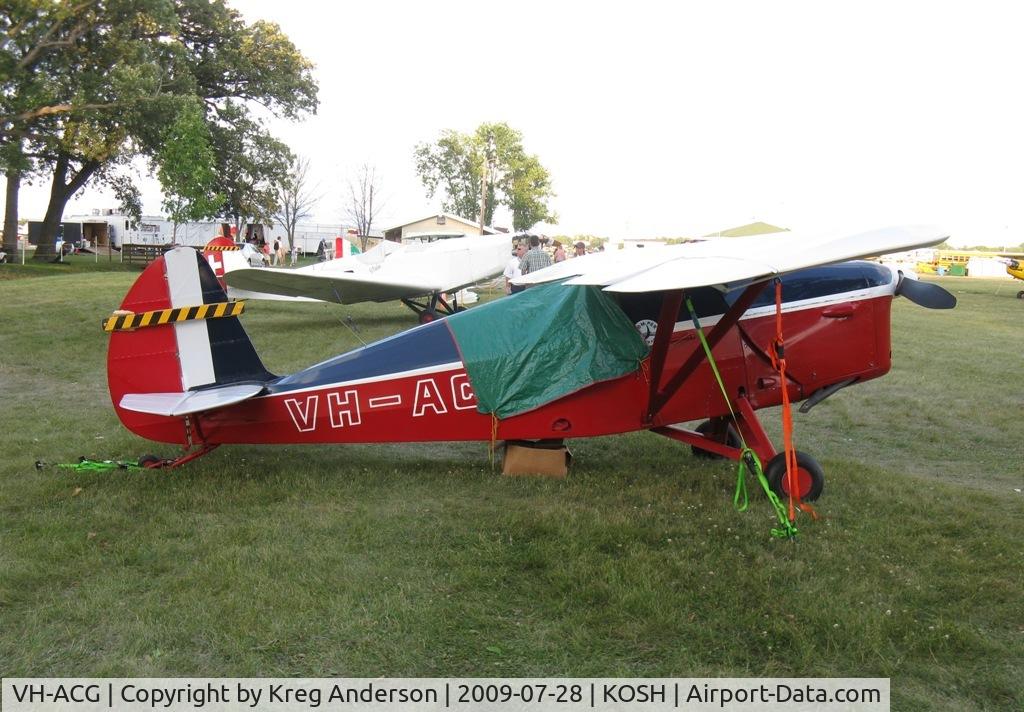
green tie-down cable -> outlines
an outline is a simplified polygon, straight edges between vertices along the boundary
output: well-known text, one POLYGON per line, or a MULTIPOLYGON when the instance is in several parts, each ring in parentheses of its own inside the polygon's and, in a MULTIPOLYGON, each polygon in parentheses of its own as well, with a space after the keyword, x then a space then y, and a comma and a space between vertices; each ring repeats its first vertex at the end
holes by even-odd
POLYGON ((771 530, 772 535, 779 538, 792 538, 798 535, 797 527, 788 518, 786 509, 770 486, 764 474, 760 460, 755 452, 747 446, 726 388, 700 324, 691 300, 687 295, 686 304, 697 334, 711 368, 730 413, 741 443, 741 456, 739 460, 736 489, 734 496, 734 506, 738 512, 744 512, 748 508, 749 500, 746 483, 747 469, 753 472, 774 509, 781 526, 771 530))
MULTIPOLYGON (((130 462, 110 460, 90 460, 84 457, 80 457, 77 463, 56 464, 56 466, 62 468, 71 469, 77 472, 104 472, 119 469, 123 470, 138 471, 148 469, 134 462, 130 462)), ((38 468, 41 463, 37 463, 38 468)))

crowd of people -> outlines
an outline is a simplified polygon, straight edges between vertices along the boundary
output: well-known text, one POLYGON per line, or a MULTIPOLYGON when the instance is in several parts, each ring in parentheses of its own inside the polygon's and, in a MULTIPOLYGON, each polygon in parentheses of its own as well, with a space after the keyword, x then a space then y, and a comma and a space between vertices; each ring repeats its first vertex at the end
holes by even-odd
POLYGON ((293 245, 290 251, 285 247, 285 243, 279 238, 275 238, 272 246, 262 237, 254 238, 249 241, 262 257, 265 266, 285 266, 286 262, 289 262, 290 266, 295 266, 297 261, 298 251, 297 245, 293 245))
MULTIPOLYGON (((514 245, 512 255, 504 270, 505 288, 505 294, 512 294, 522 291, 526 287, 512 284, 512 280, 569 258, 561 242, 557 239, 548 244, 548 238, 535 235, 530 235, 524 237, 514 245)), ((573 258, 587 255, 587 245, 581 241, 577 241, 573 246, 573 258)))

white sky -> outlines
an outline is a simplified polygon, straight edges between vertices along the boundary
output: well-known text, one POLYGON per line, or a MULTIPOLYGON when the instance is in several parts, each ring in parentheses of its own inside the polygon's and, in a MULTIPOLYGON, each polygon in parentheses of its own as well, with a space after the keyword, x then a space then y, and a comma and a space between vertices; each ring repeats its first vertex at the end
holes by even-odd
MULTIPOLYGON (((1024 52, 1016 3, 998 2, 708 2, 453 2, 228 0, 248 18, 274 20, 317 67, 321 105, 318 115, 298 125, 273 124, 295 152, 310 157, 324 196, 315 215, 320 222, 342 222, 346 179, 364 161, 376 166, 388 202, 375 226, 385 227, 436 212, 414 172, 413 147, 449 128, 468 133, 483 121, 504 121, 523 133, 525 145, 552 173, 559 224, 542 228, 546 233, 588 233, 619 238, 701 234, 758 220, 801 230, 853 230, 899 223, 932 223, 950 230, 956 243, 1016 244, 1024 240, 1024 105, 1020 97, 1024 52)), ((22 216, 42 216, 45 189, 23 190, 22 216)), ((70 205, 67 214, 114 205, 110 199, 91 191, 70 205)), ((145 212, 159 213, 159 191, 147 188, 145 212)))

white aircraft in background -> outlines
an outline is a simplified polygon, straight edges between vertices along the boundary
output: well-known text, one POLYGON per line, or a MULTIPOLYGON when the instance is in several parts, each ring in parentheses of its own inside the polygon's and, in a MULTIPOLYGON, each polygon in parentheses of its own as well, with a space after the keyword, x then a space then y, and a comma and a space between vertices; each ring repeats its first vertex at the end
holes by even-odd
MULTIPOLYGON (((446 239, 424 240, 403 245, 385 241, 364 253, 294 269, 270 268, 252 268, 241 250, 228 239, 216 238, 203 250, 215 273, 224 280, 231 298, 315 300, 345 304, 399 300, 417 314, 422 324, 463 309, 458 292, 466 287, 501 274, 511 254, 512 235, 508 234, 456 237, 446 234, 446 239)), ((476 299, 475 293, 463 291, 462 303, 470 303, 476 299)))

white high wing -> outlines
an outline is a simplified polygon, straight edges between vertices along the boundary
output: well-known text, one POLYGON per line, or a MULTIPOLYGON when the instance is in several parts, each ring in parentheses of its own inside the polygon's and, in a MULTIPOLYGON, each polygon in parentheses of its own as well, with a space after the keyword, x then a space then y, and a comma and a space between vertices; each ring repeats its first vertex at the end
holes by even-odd
POLYGON ((568 260, 513 280, 517 284, 536 284, 565 279, 567 285, 597 285, 610 292, 648 292, 712 286, 723 287, 739 281, 760 281, 809 267, 919 248, 939 243, 948 237, 948 233, 930 225, 886 228, 850 235, 809 236, 790 232, 735 238, 717 238, 702 242, 673 245, 653 250, 608 251, 568 260))
POLYGON ((231 296, 256 298, 277 296, 306 298, 348 304, 370 301, 379 302, 427 297, 431 299, 430 311, 442 293, 451 293, 501 273, 511 254, 511 236, 507 234, 463 237, 405 245, 385 241, 363 254, 295 269, 265 268, 255 269, 245 268, 226 271, 225 280, 232 292, 231 296))

